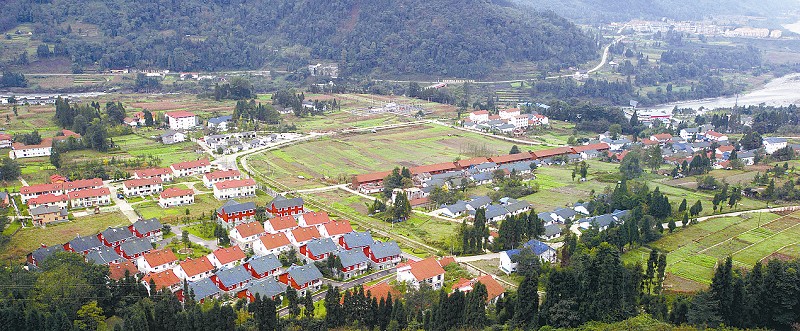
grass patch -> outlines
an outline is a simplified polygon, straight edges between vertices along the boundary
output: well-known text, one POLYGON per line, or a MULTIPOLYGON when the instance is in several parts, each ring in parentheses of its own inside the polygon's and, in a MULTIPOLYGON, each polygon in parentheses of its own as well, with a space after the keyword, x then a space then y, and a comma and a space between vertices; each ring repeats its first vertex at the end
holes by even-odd
POLYGON ((214 235, 215 223, 213 222, 209 222, 205 223, 200 223, 182 228, 187 231, 191 234, 206 240, 211 240, 215 239, 214 235))

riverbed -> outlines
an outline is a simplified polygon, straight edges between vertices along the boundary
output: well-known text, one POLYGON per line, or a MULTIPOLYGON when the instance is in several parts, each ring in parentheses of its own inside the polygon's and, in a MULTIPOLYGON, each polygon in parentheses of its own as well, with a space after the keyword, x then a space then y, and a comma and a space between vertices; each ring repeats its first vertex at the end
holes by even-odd
POLYGON ((664 104, 653 107, 655 109, 672 109, 676 106, 679 108, 691 108, 696 110, 701 107, 705 109, 728 108, 736 106, 743 106, 764 104, 770 106, 787 106, 791 104, 800 104, 800 73, 796 73, 776 78, 775 78, 760 88, 735 96, 693 100, 664 104))

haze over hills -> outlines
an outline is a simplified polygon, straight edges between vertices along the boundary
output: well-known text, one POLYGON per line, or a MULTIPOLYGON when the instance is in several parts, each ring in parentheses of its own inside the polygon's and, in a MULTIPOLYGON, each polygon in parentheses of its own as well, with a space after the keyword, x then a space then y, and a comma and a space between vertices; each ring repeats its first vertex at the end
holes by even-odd
POLYGON ((241 69, 256 69, 271 65, 298 68, 318 59, 339 62, 344 73, 385 75, 432 74, 455 77, 480 77, 510 62, 545 62, 553 68, 573 65, 597 57, 598 41, 567 20, 552 13, 523 11, 506 3, 496 3, 486 0, 401 0, 336 0, 332 1, 292 0, 189 0, 185 1, 65 0, 39 1, 13 0, 2 5, 14 14, 0 20, 0 27, 7 30, 25 23, 33 24, 36 35, 49 44, 57 56, 69 56, 77 67, 97 65, 104 69, 125 67, 156 68, 183 71, 241 69), (100 32, 94 35, 86 32, 95 28, 100 32))
POLYGON ((550 10, 578 22, 598 22, 625 21, 636 18, 649 19, 659 19, 664 17, 677 20, 695 20, 714 15, 772 16, 783 12, 788 9, 800 7, 800 2, 793 0, 776 0, 772 1, 748 0, 615 0, 611 1, 601 0, 564 0, 560 1, 542 0, 509 0, 513 3, 536 10, 550 10))

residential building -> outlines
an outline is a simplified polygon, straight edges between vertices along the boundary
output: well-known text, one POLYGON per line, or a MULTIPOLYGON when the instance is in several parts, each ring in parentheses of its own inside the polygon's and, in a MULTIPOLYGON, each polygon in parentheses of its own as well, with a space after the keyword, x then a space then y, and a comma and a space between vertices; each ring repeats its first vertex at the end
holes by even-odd
POLYGON ((210 277, 215 268, 206 255, 201 257, 196 259, 187 258, 186 260, 180 262, 174 269, 175 275, 182 280, 186 280, 191 282, 210 277))
POLYGON ((250 197, 255 196, 257 185, 254 179, 250 178, 245 179, 231 180, 218 182, 213 185, 213 189, 214 197, 219 200, 225 200, 240 197, 250 197))
POLYGON ((104 187, 100 188, 95 188, 78 190, 70 192, 65 195, 69 200, 71 208, 86 208, 109 205, 111 204, 111 194, 109 188, 104 187))
POLYGON ((223 116, 215 117, 208 120, 207 126, 210 128, 216 129, 219 131, 227 131, 229 125, 232 121, 232 116, 230 115, 225 115, 223 116))
POLYGON ((560 237, 561 236, 562 230, 560 226, 556 224, 545 225, 544 230, 545 230, 541 237, 545 240, 552 240, 560 237))
POLYGON ((125 181, 123 184, 124 185, 123 190, 124 194, 129 197, 136 196, 144 196, 156 194, 160 193, 163 189, 162 180, 158 177, 150 177, 152 178, 140 179, 134 179, 125 181))
POLYGON ((175 206, 180 206, 193 204, 195 202, 193 189, 182 189, 175 187, 169 187, 160 193, 159 198, 159 205, 163 208, 167 208, 175 206))
POLYGON ((306 244, 311 240, 317 238, 321 238, 321 235, 318 230, 314 227, 298 227, 287 233, 287 234, 293 245, 299 248, 300 247, 306 244))
MULTIPOLYGON (((118 246, 114 247, 116 252, 121 256, 126 259, 130 260, 134 260, 140 257, 146 253, 153 250, 151 243, 148 238, 131 238, 121 243, 118 246)), ((141 265, 137 263, 137 266, 141 265)))
POLYGON ((136 277, 140 274, 138 270, 133 262, 126 260, 122 259, 117 262, 108 263, 109 271, 109 278, 113 280, 121 280, 127 276, 136 277))
POLYGON ((143 179, 155 177, 159 177, 163 182, 171 182, 173 179, 173 173, 171 168, 153 168, 137 170, 134 173, 134 179, 143 179))
POLYGON ((411 261, 405 264, 398 266, 396 272, 396 278, 398 282, 403 282, 412 287, 418 289, 421 283, 428 283, 434 291, 441 289, 444 283, 444 276, 445 272, 439 263, 435 258, 431 257, 426 259, 418 261, 411 261))
POLYGON ((29 210, 29 212, 32 218, 32 222, 34 226, 42 226, 50 224, 63 222, 68 221, 68 213, 66 209, 61 207, 53 206, 40 206, 29 210))
POLYGON ((290 234, 292 230, 296 229, 298 226, 296 219, 292 216, 281 216, 279 217, 271 218, 264 223, 265 231, 268 233, 281 233, 290 234))
POLYGON ((228 269, 238 265, 242 264, 246 258, 246 256, 239 246, 233 246, 226 248, 219 248, 208 255, 210 262, 216 267, 222 269, 228 269))
POLYGON ((4 192, 0 192, 0 207, 6 207, 10 205, 10 197, 8 193, 4 192))
POLYGON ((315 238, 308 241, 304 245, 300 246, 299 251, 306 259, 307 261, 312 262, 319 261, 327 259, 330 255, 334 254, 340 249, 331 238, 315 238))
POLYGON ((48 193, 49 194, 43 194, 30 199, 26 202, 30 210, 37 207, 43 207, 45 206, 62 208, 66 209, 69 205, 69 196, 62 194, 56 195, 48 193))
POLYGON ((401 259, 402 252, 398 246, 397 242, 393 241, 383 242, 377 241, 363 248, 365 254, 370 260, 374 268, 379 270, 392 267, 397 266, 401 259))
POLYGON ((179 291, 182 287, 182 282, 175 274, 173 270, 170 269, 156 273, 148 274, 143 277, 141 281, 148 290, 151 295, 156 291, 166 289, 174 293, 179 291), (150 288, 151 280, 154 284, 156 288, 150 288))
POLYGON ((12 143, 11 150, 9 153, 9 158, 14 159, 36 157, 50 156, 52 149, 52 142, 53 142, 51 138, 43 138, 40 144, 32 145, 27 145, 20 143, 12 143))
POLYGON ((217 220, 223 224, 228 228, 230 228, 239 224, 255 220, 256 206, 254 202, 239 203, 234 200, 230 200, 217 210, 217 220))
POLYGON ((504 251, 500 252, 500 262, 499 266, 500 270, 508 274, 516 271, 517 263, 513 261, 515 256, 521 253, 522 250, 530 250, 543 261, 551 262, 552 263, 556 261, 556 251, 548 245, 538 240, 533 239, 523 244, 523 248, 504 251))
POLYGON ((266 255, 271 254, 278 255, 291 249, 292 245, 284 232, 280 232, 272 234, 266 234, 258 238, 253 245, 253 250, 256 255, 266 255))
POLYGON ((0 134, 0 149, 5 148, 11 148, 12 146, 13 140, 13 136, 9 134, 1 133, 0 134))
POLYGON ((149 219, 141 219, 135 222, 131 225, 128 228, 134 236, 140 238, 147 237, 153 242, 159 241, 163 239, 163 234, 162 232, 163 226, 157 218, 151 218, 149 219))
POLYGON ((239 298, 246 298, 251 303, 255 301, 256 296, 262 298, 269 298, 280 302, 282 295, 286 289, 286 285, 283 285, 273 278, 268 278, 261 281, 254 281, 249 283, 245 288, 245 290, 239 293, 239 298))
POLYGON ((215 184, 219 182, 233 180, 237 180, 241 179, 241 173, 237 170, 234 169, 230 170, 221 170, 209 172, 203 175, 203 182, 206 187, 211 188, 215 184))
POLYGON ((339 238, 338 243, 343 249, 348 250, 358 248, 364 248, 374 243, 375 242, 371 236, 370 232, 350 232, 343 235, 339 238))
POLYGON ((371 194, 381 192, 383 189, 383 179, 391 173, 391 171, 385 171, 381 172, 371 173, 367 174, 355 175, 352 177, 352 181, 351 188, 365 194, 371 194))
POLYGON ((459 291, 464 293, 468 293, 472 291, 476 283, 481 283, 486 287, 487 295, 487 304, 495 304, 504 297, 505 290, 503 286, 495 279, 493 275, 485 275, 471 279, 461 279, 451 287, 455 291, 459 291))
POLYGON ((311 226, 320 228, 319 227, 331 221, 327 212, 321 211, 323 212, 307 212, 303 214, 298 215, 297 219, 299 226, 305 227, 309 227, 311 226))
POLYGON ((195 114, 191 112, 185 111, 174 111, 172 112, 166 112, 165 117, 166 121, 170 129, 175 130, 185 130, 193 128, 197 125, 197 119, 195 114))
POLYGON ((23 186, 20 189, 21 202, 27 204, 28 200, 35 198, 39 196, 48 194, 53 195, 63 195, 63 185, 60 183, 54 183, 50 184, 39 184, 35 185, 23 186))
POLYGON ((719 142, 728 140, 728 137, 725 135, 712 130, 709 130, 704 133, 705 138, 710 141, 715 141, 719 142))
POLYGON ((242 265, 231 268, 218 270, 210 279, 223 291, 228 292, 244 287, 253 277, 251 273, 242 265))
POLYGON ((164 144, 173 144, 182 142, 186 141, 186 135, 180 131, 168 130, 166 132, 160 136, 161 142, 164 144))
POLYGON ((785 138, 767 137, 762 140, 765 150, 766 154, 772 154, 778 150, 786 147, 788 142, 785 138))
POLYGON ((131 262, 125 259, 117 253, 114 248, 103 246, 98 249, 94 250, 90 250, 86 255, 85 261, 100 265, 107 265, 122 264, 126 262, 133 265, 133 271, 129 274, 133 275, 138 273, 138 269, 131 262))
POLYGON ((230 231, 229 236, 232 245, 236 245, 245 250, 253 248, 253 244, 258 238, 260 236, 266 233, 260 222, 254 221, 255 222, 244 223, 234 227, 234 229, 230 231))
POLYGON ((268 254, 267 255, 255 256, 249 259, 244 265, 245 269, 251 272, 252 276, 257 279, 261 279, 265 277, 276 275, 281 273, 282 269, 282 265, 276 255, 268 254))
POLYGON ((102 247, 105 247, 99 240, 96 236, 78 236, 63 245, 65 251, 73 252, 85 255, 89 253, 89 251, 96 250, 102 247))
MULTIPOLYGON (((193 296, 194 301, 202 304, 207 300, 212 300, 217 298, 221 295, 221 291, 219 287, 212 280, 207 278, 203 278, 198 280, 189 282, 188 286, 193 296)), ((183 293, 184 296, 188 295, 188 293, 183 293)))
POLYGON ((211 171, 211 165, 208 159, 199 159, 201 160, 188 161, 176 163, 171 165, 170 168, 172 170, 174 177, 184 177, 202 174, 206 173, 211 171))
POLYGON ((178 260, 174 253, 169 249, 162 249, 149 252, 144 254, 139 258, 137 260, 138 269, 144 273, 155 273, 167 270, 172 270, 177 264, 178 260))
POLYGON ((342 220, 326 223, 320 227, 320 234, 324 237, 328 237, 332 239, 336 242, 338 242, 339 238, 344 235, 348 233, 353 232, 353 228, 348 220, 342 220))
POLYGON ((353 250, 349 250, 341 251, 336 254, 342 264, 342 268, 338 272, 344 279, 348 279, 352 277, 360 274, 367 270, 370 263, 368 259, 362 250, 355 249, 353 250))
POLYGON ((299 197, 288 199, 281 195, 277 195, 266 207, 266 211, 277 217, 284 216, 290 216, 302 214, 304 213, 304 204, 303 199, 299 197))
POLYGON ((479 110, 481 111, 474 111, 469 114, 469 120, 472 122, 477 123, 481 123, 488 122, 489 120, 489 112, 484 110, 479 110))
POLYGON ((34 267, 38 267, 39 263, 40 263, 51 257, 53 254, 65 251, 62 245, 47 246, 41 245, 43 246, 35 250, 27 255, 27 262, 28 266, 34 267))
POLYGON ((292 287, 299 292, 304 294, 307 289, 313 291, 319 290, 321 288, 323 275, 316 267, 313 263, 301 266, 293 265, 288 268, 286 272, 278 276, 279 281, 284 284, 292 287))
POLYGON ((98 238, 105 246, 112 247, 116 247, 124 242, 129 239, 134 238, 133 234, 128 227, 123 226, 114 228, 110 227, 98 233, 98 238))

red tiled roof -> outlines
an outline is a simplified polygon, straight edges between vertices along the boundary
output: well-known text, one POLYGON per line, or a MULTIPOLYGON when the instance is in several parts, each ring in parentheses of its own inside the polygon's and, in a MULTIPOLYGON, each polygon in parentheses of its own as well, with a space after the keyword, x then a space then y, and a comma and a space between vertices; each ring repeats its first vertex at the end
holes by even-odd
POLYGON ((420 281, 431 278, 438 275, 446 273, 437 260, 433 257, 429 257, 429 258, 422 260, 409 263, 410 271, 418 281, 420 281))
POLYGON ((723 134, 717 132, 712 130, 710 130, 706 132, 705 135, 709 135, 718 138, 723 136, 723 134))
POLYGON ((465 287, 471 287, 472 285, 472 279, 460 278, 457 282, 452 285, 451 289, 455 291, 456 290, 460 290, 465 287))
POLYGON ((167 249, 163 249, 159 250, 155 250, 150 252, 143 255, 144 260, 152 267, 160 266, 161 265, 171 263, 177 261, 177 257, 175 255, 171 250, 167 249))
POLYGON ((666 141, 672 139, 672 135, 668 133, 660 133, 662 134, 658 134, 652 135, 652 137, 659 141, 666 141))
POLYGON ((86 189, 74 191, 68 193, 69 199, 76 199, 94 197, 99 197, 109 195, 111 194, 109 188, 101 187, 102 188, 86 189))
POLYGON ((171 165, 171 168, 178 170, 184 169, 188 169, 206 166, 210 166, 210 163, 208 159, 202 159, 200 160, 188 161, 176 163, 171 165))
POLYGON ((505 163, 515 162, 519 161, 532 160, 535 158, 530 152, 524 152, 516 154, 511 154, 495 156, 489 158, 490 161, 500 164, 505 163))
POLYGON ((467 168, 471 166, 489 162, 489 159, 484 157, 477 157, 473 158, 462 160, 457 161, 456 164, 459 167, 463 168, 467 168))
POLYGON ((499 110, 499 112, 508 113, 520 112, 520 109, 516 108, 508 108, 510 109, 499 110))
POLYGON ((492 300, 505 292, 505 288, 491 275, 484 275, 477 278, 476 281, 482 284, 486 287, 487 291, 487 302, 492 300))
POLYGON ((328 213, 323 211, 324 212, 311 212, 303 214, 302 216, 307 226, 319 225, 331 222, 331 220, 328 215, 328 213))
POLYGON ((380 301, 380 299, 386 299, 390 293, 393 299, 398 298, 401 294, 400 292, 391 286, 387 283, 382 282, 371 286, 366 287, 362 290, 365 292, 370 292, 371 297, 375 298, 380 301))
POLYGON ((290 216, 282 216, 278 217, 267 220, 272 226, 272 228, 276 231, 287 229, 298 226, 298 225, 294 217, 290 216))
POLYGON ((727 145, 725 146, 721 146, 717 148, 720 152, 724 153, 725 152, 730 152, 734 150, 735 148, 735 147, 731 145, 727 145))
POLYGON ((545 150, 542 150, 531 152, 539 159, 556 156, 560 155, 571 154, 572 150, 568 147, 556 147, 558 148, 554 148, 545 150))
POLYGON ((52 147, 52 138, 44 138, 41 142, 40 144, 34 145, 26 145, 18 142, 12 143, 12 149, 15 150, 21 150, 34 149, 41 148, 52 147))
POLYGON ((128 260, 123 260, 119 263, 113 263, 109 264, 109 277, 115 280, 119 280, 125 277, 125 271, 127 270, 131 276, 135 275, 139 272, 134 263, 128 260))
POLYGON ((502 118, 498 115, 491 115, 487 118, 490 120, 498 120, 502 118))
POLYGON ((643 138, 641 141, 643 145, 649 146, 650 145, 654 145, 659 143, 658 141, 649 139, 650 138, 643 138))
POLYGON ((289 241, 285 234, 281 232, 276 234, 267 234, 259 238, 259 239, 267 249, 273 249, 284 246, 290 245, 289 241))
POLYGON ((470 114, 479 115, 488 115, 489 113, 490 112, 483 110, 479 110, 481 111, 475 111, 470 114))
POLYGON ((455 258, 452 256, 447 256, 438 260, 438 263, 443 267, 456 262, 455 258))
POLYGON ((193 259, 189 258, 187 260, 180 262, 180 266, 187 275, 187 277, 191 277, 202 273, 212 271, 214 267, 207 257, 203 255, 203 257, 197 259, 193 259))
POLYGON ((310 240, 316 238, 320 238, 321 236, 318 230, 314 227, 299 227, 291 231, 294 238, 296 242, 302 242, 310 240))
POLYGON ((0 133, 0 140, 10 140, 14 138, 11 135, 7 134, 0 133))
POLYGON ((241 224, 235 227, 235 228, 243 238, 249 237, 258 234, 265 233, 265 230, 261 223, 257 221, 241 224))
POLYGON ((62 183, 65 190, 77 190, 92 187, 97 187, 103 185, 102 179, 98 178, 94 178, 90 179, 80 180, 69 182, 62 183))
POLYGON ((34 194, 38 193, 54 191, 58 191, 63 189, 63 185, 60 183, 53 184, 39 184, 27 186, 20 187, 20 194, 34 194))
POLYGON ((155 290, 159 290, 163 288, 168 288, 177 285, 181 283, 180 279, 176 276, 172 269, 170 269, 157 273, 149 274, 144 277, 143 280, 145 283, 149 284, 152 279, 155 285, 155 290))
POLYGON ((325 229, 329 236, 341 235, 347 233, 354 231, 349 221, 350 220, 341 220, 339 221, 331 222, 324 225, 325 229))
POLYGON ((607 150, 611 147, 606 143, 596 143, 594 144, 583 145, 577 146, 573 146, 572 149, 575 153, 580 153, 585 151, 594 150, 602 151, 603 150, 607 150))
POLYGON ((175 187, 169 187, 160 193, 160 197, 165 199, 169 198, 185 196, 190 195, 194 195, 194 190, 190 189, 182 189, 175 187))
POLYGON ((42 194, 35 198, 30 199, 27 201, 27 205, 36 205, 53 203, 67 201, 70 199, 65 195, 56 195, 47 193, 49 194, 42 194))
POLYGON ((429 198, 428 197, 424 197, 422 198, 418 198, 409 200, 410 205, 413 207, 420 206, 428 203, 429 202, 429 198))
POLYGON ((220 190, 245 187, 254 186, 256 185, 255 179, 250 178, 240 179, 228 180, 215 183, 214 185, 216 189, 220 190))
POLYGON ((214 256, 221 262, 219 263, 226 264, 238 260, 245 259, 246 256, 239 246, 232 246, 227 248, 219 248, 213 252, 214 256))
POLYGON ((126 188, 139 187, 147 185, 152 185, 159 184, 163 183, 163 182, 160 177, 154 177, 150 178, 136 179, 127 180, 123 183, 126 188))
POLYGON ((73 137, 80 138, 81 136, 81 135, 73 131, 66 129, 64 129, 60 132, 62 132, 64 137, 73 137))
POLYGON ((239 171, 234 169, 233 170, 215 171, 208 173, 204 174, 205 179, 210 180, 216 180, 221 178, 225 178, 240 177, 241 175, 239 171))
POLYGON ((164 175, 171 174, 172 174, 172 170, 169 168, 148 168, 150 169, 146 169, 136 170, 135 172, 136 176, 140 178, 146 178, 164 175))
POLYGON ((409 169, 412 174, 417 174, 434 172, 441 171, 445 171, 454 170, 458 169, 454 162, 443 162, 445 163, 440 163, 428 165, 424 165, 415 167, 409 169))
POLYGON ((392 171, 384 171, 382 172, 377 172, 365 174, 355 175, 355 181, 358 183, 370 182, 383 180, 384 178, 392 173, 392 171))
POLYGON ((181 118, 197 116, 194 113, 186 111, 171 111, 173 112, 168 112, 164 115, 174 118, 181 118))
POLYGON ((50 183, 63 183, 67 181, 68 179, 65 177, 58 174, 54 174, 50 176, 50 183))

